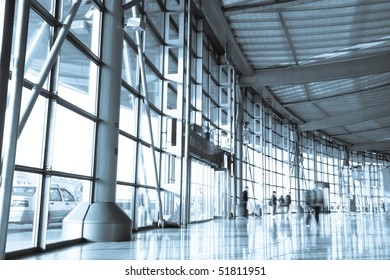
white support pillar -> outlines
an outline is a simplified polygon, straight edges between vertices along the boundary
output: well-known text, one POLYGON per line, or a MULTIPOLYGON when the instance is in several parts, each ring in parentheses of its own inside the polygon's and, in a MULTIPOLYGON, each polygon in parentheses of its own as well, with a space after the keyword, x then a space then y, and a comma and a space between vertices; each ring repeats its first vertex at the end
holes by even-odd
POLYGON ((244 217, 243 204, 242 198, 243 184, 243 174, 242 172, 243 168, 243 164, 242 160, 243 156, 243 145, 242 141, 243 135, 242 131, 243 127, 243 118, 244 120, 243 113, 244 115, 243 108, 243 102, 244 98, 241 90, 236 91, 237 101, 237 114, 236 118, 235 143, 235 165, 234 163, 235 168, 234 172, 235 182, 235 189, 236 193, 234 198, 235 204, 235 217, 244 217))
MULTIPOLYGON (((181 199, 185 202, 181 205, 185 205, 182 217, 183 226, 187 226, 190 221, 190 211, 191 207, 190 204, 191 198, 190 200, 191 190, 190 191, 191 183, 191 160, 189 150, 190 126, 191 122, 190 118, 191 82, 191 57, 192 35, 191 12, 191 1, 186 1, 187 7, 187 28, 185 33, 187 37, 186 38, 187 48, 185 53, 183 53, 183 59, 184 57, 186 62, 185 67, 186 67, 185 76, 185 89, 183 89, 185 94, 185 106, 183 106, 184 130, 184 153, 182 161, 183 165, 183 177, 182 194, 184 194, 181 199)), ((203 21, 201 27, 203 30, 203 21)), ((183 101, 184 104, 184 98, 183 101)))
MULTIPOLYGON (((10 0, 6 0, 0 2, 0 158, 2 154, 2 147, 4 132, 4 124, 6 108, 7 100, 7 94, 9 77, 10 57, 11 59, 12 42, 13 26, 14 16, 15 2, 10 0)), ((0 175, 1 173, 1 164, 0 166, 0 175)), ((0 178, 0 184, 1 182, 1 176, 0 178)))
POLYGON ((6 112, 4 133, 5 137, 3 146, 4 150, 1 156, 1 165, 0 196, 0 246, 0 259, 5 259, 5 251, 10 208, 16 153, 16 149, 18 137, 20 109, 22 96, 24 72, 24 65, 26 50, 30 6, 28 0, 19 0, 18 9, 16 31, 14 54, 12 68, 12 77, 8 108, 6 112))

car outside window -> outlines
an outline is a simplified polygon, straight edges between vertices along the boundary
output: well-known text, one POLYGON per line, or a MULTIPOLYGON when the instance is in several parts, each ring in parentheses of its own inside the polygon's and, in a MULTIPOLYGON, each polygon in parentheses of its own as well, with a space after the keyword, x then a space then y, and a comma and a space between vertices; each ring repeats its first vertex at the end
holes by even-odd
POLYGON ((19 187, 13 187, 12 191, 14 195, 15 194, 24 194, 28 195, 27 194, 32 196, 35 192, 36 191, 36 187, 21 186, 19 187))
POLYGON ((67 190, 65 189, 61 189, 63 197, 65 202, 74 201, 75 201, 75 199, 71 193, 67 190))
POLYGON ((50 201, 62 201, 62 199, 61 195, 60 190, 55 188, 51 188, 50 191, 50 201))

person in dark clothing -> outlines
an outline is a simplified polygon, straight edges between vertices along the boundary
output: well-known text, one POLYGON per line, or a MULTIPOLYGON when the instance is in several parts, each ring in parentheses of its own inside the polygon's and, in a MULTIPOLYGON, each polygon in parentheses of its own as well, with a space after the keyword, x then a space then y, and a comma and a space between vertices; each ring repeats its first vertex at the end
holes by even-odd
POLYGON ((315 219, 317 224, 319 223, 319 217, 320 209, 321 207, 317 205, 315 205, 314 207, 313 205, 313 210, 315 219))
POLYGON ((313 210, 315 219, 318 226, 319 222, 319 214, 321 209, 323 198, 322 199, 322 194, 316 187, 315 189, 309 190, 306 193, 306 201, 307 209, 306 226, 310 226, 311 215, 311 211, 313 210))
POLYGON ((317 223, 318 225, 319 223, 319 214, 323 205, 323 201, 322 190, 321 192, 318 188, 314 189, 314 194, 315 200, 313 206, 314 216, 317 223))
POLYGON ((277 200, 276 191, 273 191, 273 193, 271 197, 272 214, 275 218, 277 204, 277 200))
POLYGON ((282 206, 283 206, 285 202, 284 199, 283 195, 281 195, 278 200, 279 205, 282 206))
POLYGON ((285 203, 283 195, 280 195, 279 200, 278 198, 278 203, 280 211, 280 213, 284 214, 282 213, 284 213, 284 209, 283 208, 285 205, 285 203))
POLYGON ((291 196, 290 192, 286 195, 285 200, 285 204, 287 208, 286 209, 286 213, 289 214, 290 212, 290 206, 292 201, 291 200, 291 196))
POLYGON ((313 205, 312 190, 308 190, 306 191, 305 200, 306 208, 307 212, 306 219, 306 226, 310 226, 311 217, 312 205, 313 205))
POLYGON ((248 187, 245 187, 245 188, 242 195, 243 203, 243 212, 245 217, 249 216, 248 215, 248 208, 247 210, 248 202, 248 187))

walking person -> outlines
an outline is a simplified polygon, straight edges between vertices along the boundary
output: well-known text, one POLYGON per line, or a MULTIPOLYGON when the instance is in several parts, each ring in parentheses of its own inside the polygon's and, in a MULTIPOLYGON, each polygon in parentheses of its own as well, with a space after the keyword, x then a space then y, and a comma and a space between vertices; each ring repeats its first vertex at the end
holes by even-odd
POLYGON ((318 189, 316 186, 315 188, 306 192, 306 201, 307 211, 306 224, 309 228, 310 224, 311 218, 311 211, 315 212, 314 213, 314 217, 318 227, 319 223, 319 214, 322 206, 323 200, 322 194, 318 189))
POLYGON ((322 193, 317 187, 312 191, 314 192, 313 197, 314 195, 313 209, 314 215, 317 225, 319 225, 319 214, 323 205, 323 198, 322 193))
POLYGON ((278 198, 278 203, 281 215, 282 214, 284 214, 284 208, 283 208, 285 205, 285 201, 283 195, 280 195, 279 200, 278 198))
POLYGON ((243 203, 243 211, 244 217, 247 217, 248 215, 248 208, 247 210, 248 202, 248 187, 246 186, 244 190, 242 195, 243 203))
POLYGON ((290 215, 290 206, 292 201, 291 198, 291 194, 289 191, 285 198, 286 211, 288 215, 289 213, 290 215))
POLYGON ((306 193, 305 197, 306 211, 307 211, 306 218, 306 226, 308 227, 310 226, 311 216, 312 207, 313 205, 312 190, 307 190, 306 193))
POLYGON ((273 191, 273 193, 271 197, 271 201, 272 211, 273 218, 275 218, 276 211, 277 205, 277 200, 276 191, 273 191))

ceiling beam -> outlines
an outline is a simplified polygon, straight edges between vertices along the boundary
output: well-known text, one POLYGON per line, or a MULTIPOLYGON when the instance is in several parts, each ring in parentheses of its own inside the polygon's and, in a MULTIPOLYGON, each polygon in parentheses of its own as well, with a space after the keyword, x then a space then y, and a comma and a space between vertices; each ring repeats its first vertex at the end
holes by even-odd
POLYGON ((232 5, 226 6, 224 10, 223 10, 225 14, 230 15, 245 13, 256 13, 261 12, 278 9, 282 8, 286 8, 297 5, 311 3, 315 2, 320 0, 270 0, 266 2, 265 2, 250 4, 236 5, 232 5))
POLYGON ((335 102, 345 102, 346 99, 352 97, 356 97, 374 93, 377 97, 387 94, 388 90, 389 87, 390 89, 390 83, 389 83, 381 85, 371 88, 362 90, 362 89, 331 96, 327 96, 319 98, 311 98, 310 100, 306 92, 308 91, 307 88, 307 84, 304 85, 306 90, 305 95, 308 100, 304 101, 296 101, 285 103, 282 105, 285 107, 293 107, 307 105, 313 105, 320 102, 325 101, 330 102, 328 101, 335 102))
MULTIPOLYGON (((367 129, 362 130, 362 129, 357 130, 353 130, 353 132, 349 132, 349 131, 342 133, 332 134, 331 137, 338 138, 338 137, 349 136, 351 135, 359 137, 364 136, 364 134, 370 133, 374 133, 383 132, 388 130, 390 133, 390 126, 383 126, 379 127, 367 129)), ((386 118, 387 120, 387 117, 383 117, 386 118)), ((390 136, 389 139, 390 141, 390 136)))
POLYGON ((302 124, 298 126, 301 131, 311 131, 324 129, 334 127, 352 124, 364 121, 366 121, 390 115, 389 107, 388 103, 384 105, 371 107, 361 110, 342 114, 336 115, 338 116, 326 117, 319 120, 311 121, 302 124))
POLYGON ((279 8, 277 11, 285 34, 291 51, 295 62, 295 65, 299 65, 298 57, 293 43, 288 28, 284 19, 283 14, 279 8))
POLYGON ((390 53, 386 54, 378 55, 348 61, 328 63, 317 65, 283 68, 263 70, 256 70, 253 76, 247 75, 241 76, 239 81, 241 86, 264 86, 287 85, 308 83, 313 82, 334 80, 358 77, 373 74, 377 74, 386 72, 390 72, 390 53))
POLYGON ((372 151, 377 151, 386 150, 390 151, 390 140, 386 140, 388 141, 372 142, 357 144, 350 146, 349 149, 353 151, 361 151, 365 150, 372 151))
POLYGON ((254 75, 254 70, 244 55, 240 47, 237 42, 229 24, 228 23, 222 11, 220 6, 219 1, 202 1, 200 9, 205 17, 209 25, 213 32, 217 36, 216 40, 217 39, 222 46, 228 46, 228 54, 233 63, 238 71, 243 75, 254 75))

